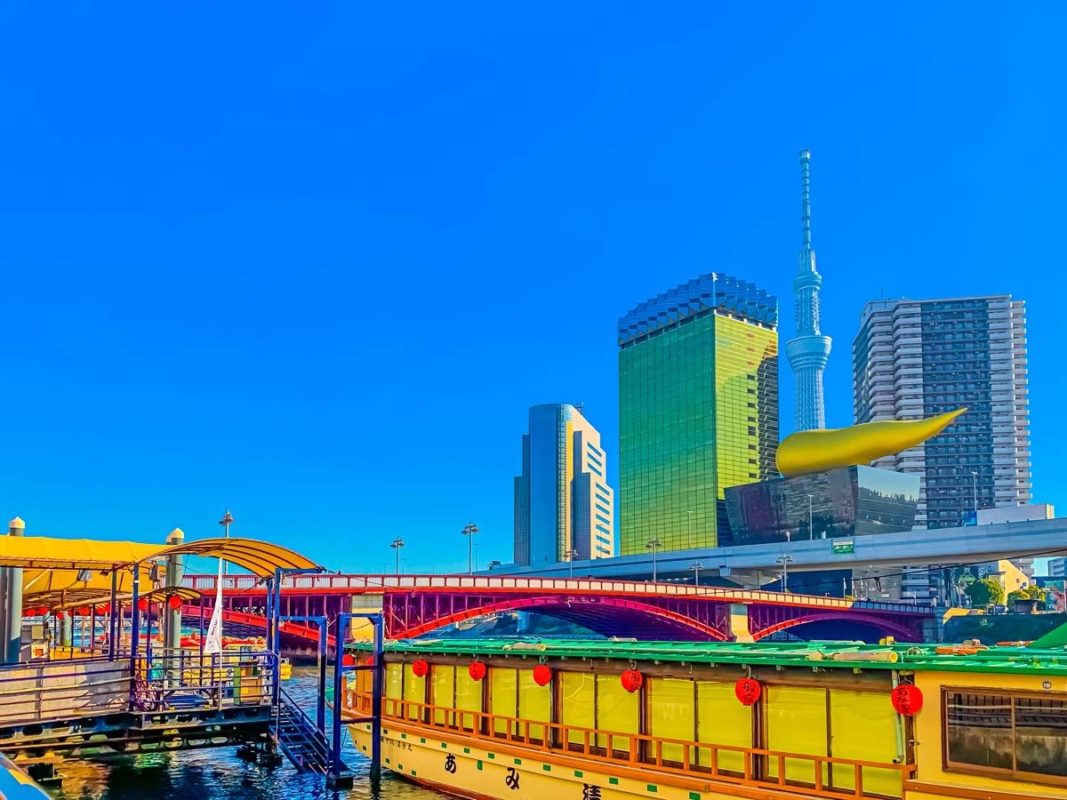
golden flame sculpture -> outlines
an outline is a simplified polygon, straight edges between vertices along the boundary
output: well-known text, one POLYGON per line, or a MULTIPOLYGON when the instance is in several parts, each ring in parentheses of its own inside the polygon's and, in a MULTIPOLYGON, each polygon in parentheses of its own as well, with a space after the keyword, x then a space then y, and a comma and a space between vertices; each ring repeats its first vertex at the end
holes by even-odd
POLYGON ((792 434, 779 445, 776 458, 778 470, 785 476, 789 476, 868 463, 883 456, 894 454, 915 446, 937 435, 968 409, 961 408, 954 411, 921 420, 872 422, 839 429, 809 430, 792 434))

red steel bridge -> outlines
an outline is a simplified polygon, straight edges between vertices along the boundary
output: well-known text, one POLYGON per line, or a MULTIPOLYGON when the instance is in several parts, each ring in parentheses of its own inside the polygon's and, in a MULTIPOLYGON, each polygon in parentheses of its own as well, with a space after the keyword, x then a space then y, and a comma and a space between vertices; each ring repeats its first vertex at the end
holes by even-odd
MULTIPOLYGON (((383 609, 388 637, 398 639, 419 636, 449 625, 500 612, 531 611, 573 622, 605 636, 685 640, 756 641, 785 630, 805 639, 874 639, 889 635, 906 642, 931 638, 935 611, 929 607, 773 592, 636 581, 495 576, 425 575, 350 575, 316 574, 291 576, 284 579, 281 598, 281 615, 294 617, 333 616, 343 611, 383 609)), ((251 630, 265 628, 266 589, 254 575, 223 577, 224 619, 232 627, 251 630)), ((187 576, 183 584, 201 592, 209 602, 215 595, 216 576, 187 576)), ((317 629, 297 623, 287 623, 282 634, 316 642, 317 629)))

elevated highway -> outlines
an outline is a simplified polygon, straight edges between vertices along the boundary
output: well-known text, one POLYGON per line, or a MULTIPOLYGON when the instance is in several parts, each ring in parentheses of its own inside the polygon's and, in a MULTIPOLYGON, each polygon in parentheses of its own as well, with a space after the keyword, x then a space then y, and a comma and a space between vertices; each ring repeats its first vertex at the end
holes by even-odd
MULTIPOLYGON (((719 576, 743 584, 751 581, 757 586, 760 572, 770 577, 780 571, 783 558, 788 558, 788 572, 852 569, 872 574, 906 566, 973 564, 1007 558, 1047 556, 1067 553, 1067 518, 855 536, 849 539, 807 539, 751 545, 658 552, 655 557, 656 574, 660 580, 684 577, 693 579, 693 563, 702 563, 701 577, 719 576)), ((637 555, 534 567, 499 566, 484 574, 565 578, 571 575, 604 579, 649 579, 653 573, 653 557, 649 552, 637 555)))

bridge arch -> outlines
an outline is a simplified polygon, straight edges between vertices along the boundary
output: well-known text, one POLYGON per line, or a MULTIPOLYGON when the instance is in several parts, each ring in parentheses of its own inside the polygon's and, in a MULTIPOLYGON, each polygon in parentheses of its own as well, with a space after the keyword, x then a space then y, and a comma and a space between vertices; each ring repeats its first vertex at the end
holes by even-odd
POLYGON ((398 630, 390 630, 389 635, 396 638, 412 638, 449 625, 493 613, 526 610, 573 622, 604 636, 633 636, 646 639, 671 639, 724 641, 731 637, 720 629, 670 609, 628 598, 550 595, 521 598, 510 598, 462 610, 398 630))
POLYGON ((882 617, 846 611, 839 612, 824 612, 796 617, 778 622, 753 633, 753 640, 758 641, 779 632, 800 626, 813 626, 827 622, 840 622, 849 623, 876 633, 880 636, 893 636, 905 641, 917 640, 916 631, 904 625, 882 617))

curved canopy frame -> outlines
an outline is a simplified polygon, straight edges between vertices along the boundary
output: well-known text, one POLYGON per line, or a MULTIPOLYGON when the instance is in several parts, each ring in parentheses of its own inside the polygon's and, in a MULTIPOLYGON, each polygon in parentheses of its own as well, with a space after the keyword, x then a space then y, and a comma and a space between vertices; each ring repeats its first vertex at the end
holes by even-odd
POLYGON ((151 555, 152 560, 162 559, 172 555, 191 555, 218 558, 245 569, 261 578, 272 578, 278 570, 323 571, 322 567, 290 549, 264 541, 241 538, 220 538, 193 541, 161 549, 151 555))

